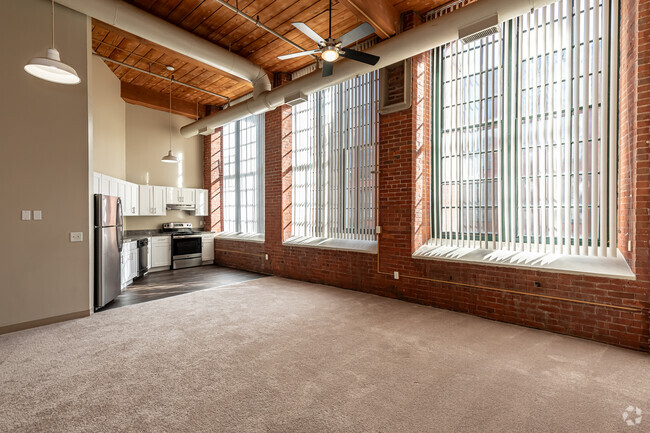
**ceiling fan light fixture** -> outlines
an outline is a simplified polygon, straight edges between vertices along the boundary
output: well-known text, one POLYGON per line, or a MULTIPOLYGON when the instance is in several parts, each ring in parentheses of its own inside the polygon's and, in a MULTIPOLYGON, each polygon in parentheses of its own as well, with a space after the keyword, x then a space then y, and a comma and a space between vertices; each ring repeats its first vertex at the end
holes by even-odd
POLYGON ((328 47, 322 52, 321 56, 323 60, 329 62, 333 62, 338 59, 339 55, 338 50, 334 47, 328 47))

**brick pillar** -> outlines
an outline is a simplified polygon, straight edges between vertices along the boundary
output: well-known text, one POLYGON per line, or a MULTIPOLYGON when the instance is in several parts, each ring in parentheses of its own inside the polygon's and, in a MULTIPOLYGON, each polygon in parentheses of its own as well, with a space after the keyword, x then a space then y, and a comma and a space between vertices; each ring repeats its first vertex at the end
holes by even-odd
POLYGON ((222 128, 218 128, 213 134, 204 136, 204 188, 208 190, 208 200, 209 212, 208 216, 204 218, 206 228, 218 233, 223 230, 222 186, 223 180, 223 175, 222 166, 223 162, 222 153, 222 128))
MULTIPOLYGON (((274 257, 282 256, 282 242, 291 236, 291 207, 292 193, 291 189, 292 175, 291 167, 292 163, 292 111, 290 106, 284 105, 272 111, 267 112, 265 116, 265 201, 265 245, 267 251, 272 251, 274 257)), ((272 260, 269 266, 278 266, 283 263, 278 260, 272 260)))

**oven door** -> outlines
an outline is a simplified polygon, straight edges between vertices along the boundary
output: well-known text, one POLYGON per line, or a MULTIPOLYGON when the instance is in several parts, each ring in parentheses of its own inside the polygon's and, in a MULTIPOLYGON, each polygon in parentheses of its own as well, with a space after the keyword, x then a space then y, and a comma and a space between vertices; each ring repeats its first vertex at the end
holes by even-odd
POLYGON ((202 239, 201 235, 183 235, 181 236, 174 236, 172 239, 172 256, 173 260, 200 257, 202 252, 202 239))

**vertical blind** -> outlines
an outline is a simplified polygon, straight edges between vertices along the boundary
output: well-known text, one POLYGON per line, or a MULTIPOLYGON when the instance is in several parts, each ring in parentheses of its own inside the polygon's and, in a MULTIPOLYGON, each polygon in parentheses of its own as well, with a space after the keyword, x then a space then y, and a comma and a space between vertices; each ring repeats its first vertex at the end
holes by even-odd
POLYGON ((434 50, 433 73, 434 112, 433 116, 432 243, 438 245, 596 256, 616 256, 616 246, 618 35, 617 0, 562 0, 501 24, 500 33, 466 44, 456 41, 434 50))
POLYGON ((224 232, 253 234, 264 233, 264 133, 264 115, 260 114, 230 123, 223 127, 223 198, 224 232))
POLYGON ((292 235, 297 236, 368 240, 374 240, 375 212, 376 157, 378 130, 378 73, 375 71, 309 95, 308 101, 293 107, 293 134, 292 235))

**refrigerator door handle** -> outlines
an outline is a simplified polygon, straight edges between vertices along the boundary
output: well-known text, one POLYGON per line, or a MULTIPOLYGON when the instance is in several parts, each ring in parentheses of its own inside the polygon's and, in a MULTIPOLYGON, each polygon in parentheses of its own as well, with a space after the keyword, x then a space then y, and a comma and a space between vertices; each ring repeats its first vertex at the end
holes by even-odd
POLYGON ((123 219, 122 206, 121 199, 117 198, 117 219, 118 227, 116 227, 117 231, 117 237, 116 235, 117 242, 118 252, 122 253, 123 243, 123 219))

